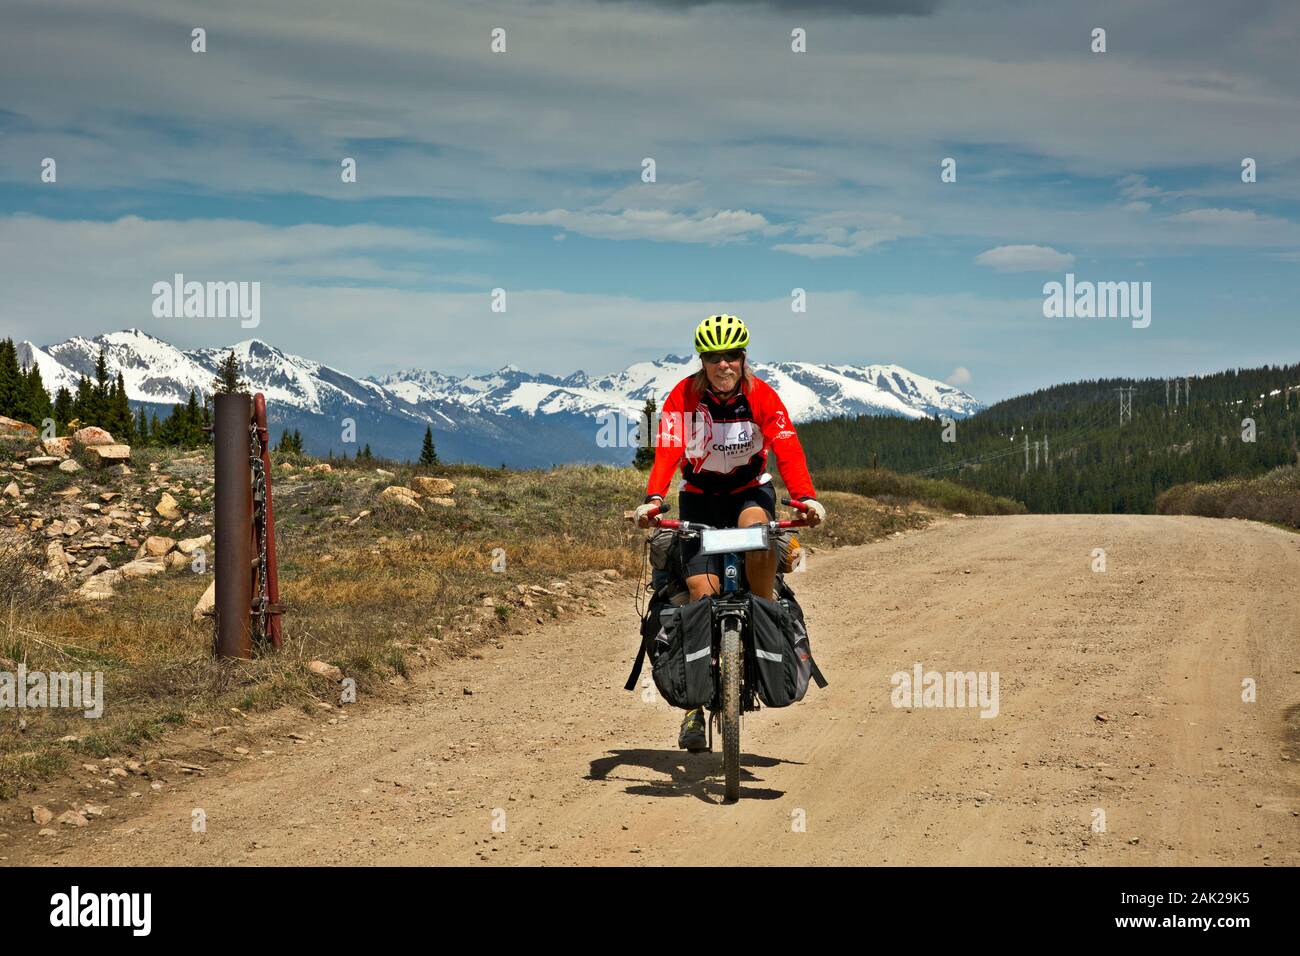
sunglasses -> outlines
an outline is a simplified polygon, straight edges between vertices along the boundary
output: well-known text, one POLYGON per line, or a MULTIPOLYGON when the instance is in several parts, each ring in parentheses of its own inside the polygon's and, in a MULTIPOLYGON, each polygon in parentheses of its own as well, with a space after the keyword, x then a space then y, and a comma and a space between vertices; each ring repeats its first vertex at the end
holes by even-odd
POLYGON ((745 354, 743 350, 732 350, 734 351, 708 353, 702 354, 702 359, 705 363, 713 365, 723 362, 734 363, 741 361, 745 354))

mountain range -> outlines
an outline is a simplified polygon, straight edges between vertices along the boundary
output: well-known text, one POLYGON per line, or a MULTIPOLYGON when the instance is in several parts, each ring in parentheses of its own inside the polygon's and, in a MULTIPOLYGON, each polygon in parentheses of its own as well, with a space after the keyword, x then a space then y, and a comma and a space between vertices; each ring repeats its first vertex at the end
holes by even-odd
MULTIPOLYGON (((231 346, 251 389, 265 394, 274 438, 284 428, 301 430, 308 453, 354 452, 366 443, 378 457, 416 458, 425 428, 430 426, 441 460, 538 468, 569 461, 628 463, 634 450, 627 447, 601 447, 597 437, 611 414, 639 415, 647 397, 661 404, 671 387, 699 366, 694 356, 670 355, 598 377, 579 371, 562 378, 509 365, 483 375, 451 376, 416 368, 365 379, 281 350, 256 338, 231 346), (341 442, 345 418, 355 421, 356 446, 341 442)), ((200 397, 209 392, 220 361, 231 349, 206 348, 183 350, 136 328, 39 347, 25 340, 17 346, 19 365, 36 364, 51 395, 61 386, 75 392, 79 376, 92 377, 101 350, 111 378, 121 371, 131 405, 164 415, 193 389, 200 397)), ((964 391, 892 364, 859 366, 790 361, 752 364, 755 374, 777 389, 795 422, 865 414, 921 418, 944 414, 961 420, 984 407, 964 391)))

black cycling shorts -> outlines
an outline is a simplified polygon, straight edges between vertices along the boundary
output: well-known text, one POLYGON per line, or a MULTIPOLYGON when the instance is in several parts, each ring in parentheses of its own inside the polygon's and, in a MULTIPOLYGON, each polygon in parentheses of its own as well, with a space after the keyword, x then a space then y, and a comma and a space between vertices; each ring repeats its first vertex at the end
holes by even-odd
MULTIPOLYGON (((766 509, 770 521, 775 519, 776 498, 771 482, 733 493, 709 494, 680 491, 678 497, 681 520, 704 523, 716 528, 736 528, 741 513, 747 508, 757 506, 766 509)), ((723 572, 723 555, 699 555, 700 540, 689 540, 682 541, 682 557, 687 577, 708 572, 722 577, 723 572)))

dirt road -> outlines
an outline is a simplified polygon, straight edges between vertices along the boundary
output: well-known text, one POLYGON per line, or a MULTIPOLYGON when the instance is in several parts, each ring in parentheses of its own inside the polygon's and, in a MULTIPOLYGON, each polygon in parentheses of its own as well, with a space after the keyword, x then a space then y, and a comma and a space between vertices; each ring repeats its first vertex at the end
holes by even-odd
POLYGON ((181 780, 156 794, 116 801, 111 816, 84 829, 9 844, 9 864, 687 864, 1300 864, 1300 536, 1253 523, 1156 516, 1028 516, 952 520, 870 546, 816 554, 792 581, 807 612, 814 649, 831 687, 784 711, 763 711, 744 722, 742 800, 721 803, 720 754, 685 755, 674 747, 680 712, 622 690, 636 633, 630 582, 620 582, 601 615, 551 625, 419 678, 409 705, 352 711, 347 721, 304 728, 305 742, 249 740, 250 758, 218 775, 181 780), (998 715, 984 718, 977 708, 894 707, 890 675, 923 670, 998 672, 998 715), (194 809, 206 814, 206 834, 191 830, 194 809), (1105 549, 1106 570, 1091 570, 1097 548, 1105 549), (1256 701, 1242 701, 1245 679, 1255 682, 1256 701))

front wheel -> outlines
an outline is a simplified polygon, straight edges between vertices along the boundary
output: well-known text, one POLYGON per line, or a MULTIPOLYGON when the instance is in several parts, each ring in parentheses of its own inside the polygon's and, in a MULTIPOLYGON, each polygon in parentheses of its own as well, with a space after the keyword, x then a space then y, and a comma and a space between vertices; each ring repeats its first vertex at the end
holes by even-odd
POLYGON ((740 693, 742 660, 739 622, 732 620, 723 624, 719 660, 721 691, 721 716, 723 743, 723 754, 726 800, 737 800, 739 796, 740 750, 740 693))

